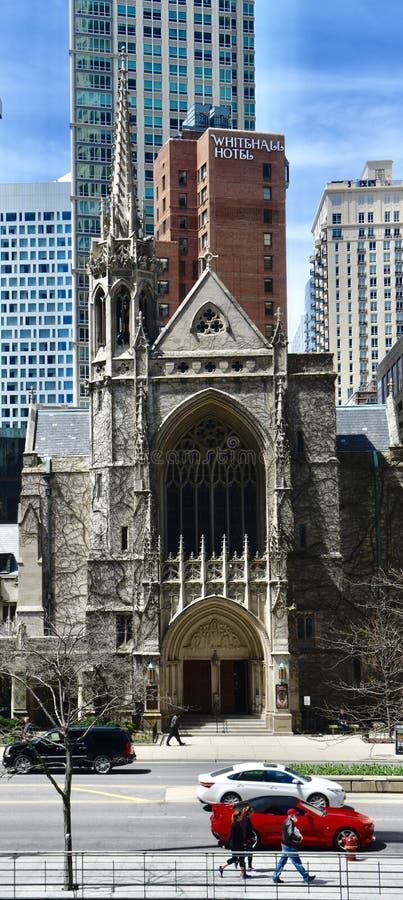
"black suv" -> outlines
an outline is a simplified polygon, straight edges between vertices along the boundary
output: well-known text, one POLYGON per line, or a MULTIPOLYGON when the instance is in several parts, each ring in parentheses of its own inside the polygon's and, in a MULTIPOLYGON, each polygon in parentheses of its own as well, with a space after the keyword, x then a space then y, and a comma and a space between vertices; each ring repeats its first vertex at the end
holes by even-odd
MULTIPOLYGON (((84 727, 72 727, 69 732, 73 747, 73 763, 75 767, 92 768, 97 774, 107 774, 113 767, 130 764, 136 757, 128 732, 123 728, 116 726, 93 726, 88 729, 84 727)), ((27 773, 34 769, 39 769, 42 761, 49 767, 62 767, 65 762, 65 749, 61 733, 56 729, 52 729, 42 736, 26 741, 7 745, 4 750, 3 759, 3 765, 7 768, 12 768, 19 773, 27 773)))

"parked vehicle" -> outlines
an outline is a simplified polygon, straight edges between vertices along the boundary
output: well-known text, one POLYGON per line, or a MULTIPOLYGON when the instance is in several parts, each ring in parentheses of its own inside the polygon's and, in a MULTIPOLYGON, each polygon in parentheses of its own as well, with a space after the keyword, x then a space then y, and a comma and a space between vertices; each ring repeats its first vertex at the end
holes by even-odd
POLYGON ((288 794, 317 805, 332 807, 342 806, 345 800, 345 792, 341 785, 329 779, 315 776, 303 776, 284 765, 268 762, 247 762, 222 768, 213 772, 199 775, 199 786, 196 797, 203 803, 210 804, 215 802, 234 803, 241 800, 248 800, 258 794, 272 796, 288 794))
MULTIPOLYGON (((107 774, 113 767, 130 764, 136 757, 128 732, 123 728, 116 726, 71 727, 69 734, 73 749, 73 761, 74 767, 92 768, 97 774, 107 774)), ((65 748, 62 735, 57 729, 52 729, 42 736, 30 740, 6 745, 3 756, 3 765, 7 768, 12 768, 21 775, 36 769, 40 769, 44 764, 49 767, 63 767, 65 763, 65 748)))
MULTIPOLYGON (((303 848, 318 847, 344 850, 344 840, 349 837, 356 836, 359 847, 367 847, 375 841, 373 821, 367 816, 347 806, 336 808, 325 808, 316 806, 286 794, 275 797, 261 796, 247 800, 253 811, 250 818, 255 838, 254 849, 276 846, 280 848, 282 827, 289 808, 295 809, 298 819, 297 825, 303 837, 303 848)), ((240 808, 243 804, 214 803, 210 820, 212 833, 221 846, 226 845, 229 837, 233 808, 240 808)))

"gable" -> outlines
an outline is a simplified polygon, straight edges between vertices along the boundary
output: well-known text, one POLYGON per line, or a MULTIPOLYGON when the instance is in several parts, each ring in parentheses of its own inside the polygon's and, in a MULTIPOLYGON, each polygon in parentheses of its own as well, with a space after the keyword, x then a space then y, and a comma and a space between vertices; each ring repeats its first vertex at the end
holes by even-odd
POLYGON ((210 354, 214 350, 231 353, 244 349, 248 351, 267 350, 269 345, 261 333, 237 301, 227 289, 215 273, 207 268, 182 303, 153 346, 163 355, 177 352, 202 353, 204 350, 210 354))

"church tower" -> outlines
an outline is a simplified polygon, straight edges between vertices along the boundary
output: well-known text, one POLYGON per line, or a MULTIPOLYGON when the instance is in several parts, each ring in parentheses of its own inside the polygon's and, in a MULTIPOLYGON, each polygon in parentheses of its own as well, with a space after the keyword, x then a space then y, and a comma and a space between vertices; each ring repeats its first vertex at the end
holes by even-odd
POLYGON ((140 701, 147 667, 158 654, 158 598, 155 594, 158 577, 158 556, 152 518, 147 430, 148 367, 149 341, 156 335, 156 261, 152 238, 145 238, 133 186, 126 66, 122 57, 120 72, 114 138, 114 150, 110 195, 101 217, 101 237, 93 240, 89 264, 90 286, 90 545, 88 567, 88 614, 101 610, 110 627, 111 648, 121 654, 128 671, 128 696, 136 697, 137 683, 140 701), (135 671, 130 664, 135 659, 135 671))

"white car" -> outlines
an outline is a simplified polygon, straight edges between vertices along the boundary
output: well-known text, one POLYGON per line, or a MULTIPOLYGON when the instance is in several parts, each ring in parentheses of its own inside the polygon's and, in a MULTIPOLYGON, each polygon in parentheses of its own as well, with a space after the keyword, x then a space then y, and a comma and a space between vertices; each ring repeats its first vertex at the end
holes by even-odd
POLYGON ((339 807, 344 804, 345 793, 341 785, 331 780, 315 776, 303 776, 284 765, 268 762, 245 762, 199 775, 199 786, 196 797, 204 804, 211 804, 217 802, 234 803, 240 800, 247 800, 260 795, 289 794, 316 805, 331 807, 339 807))

